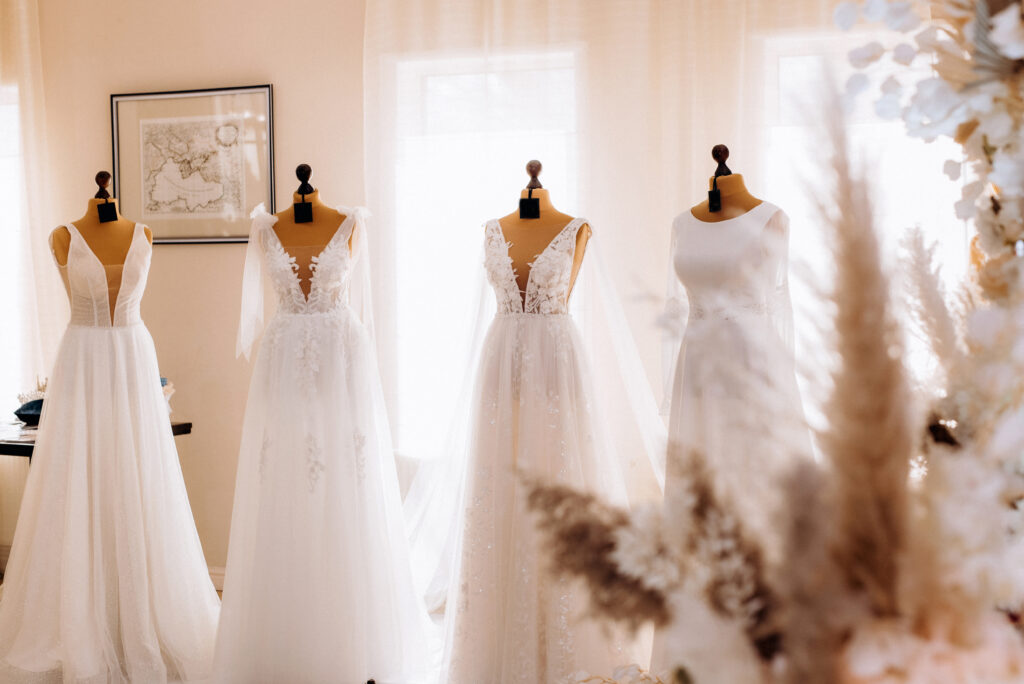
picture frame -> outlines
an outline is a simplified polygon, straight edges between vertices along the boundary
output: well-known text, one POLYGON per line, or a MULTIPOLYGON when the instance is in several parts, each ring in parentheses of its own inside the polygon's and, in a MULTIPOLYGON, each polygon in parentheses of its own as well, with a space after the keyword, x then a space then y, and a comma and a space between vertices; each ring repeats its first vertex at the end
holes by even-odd
POLYGON ((110 95, 112 142, 112 196, 119 199, 121 213, 150 227, 155 243, 183 244, 247 242, 250 227, 249 214, 254 207, 262 202, 271 214, 275 211, 274 188, 273 89, 271 84, 188 90, 114 94, 110 95))

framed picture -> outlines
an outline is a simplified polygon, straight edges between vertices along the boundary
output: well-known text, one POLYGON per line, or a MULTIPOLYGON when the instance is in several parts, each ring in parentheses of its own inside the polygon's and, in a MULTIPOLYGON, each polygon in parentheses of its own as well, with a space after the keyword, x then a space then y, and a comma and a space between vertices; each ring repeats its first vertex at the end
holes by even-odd
POLYGON ((273 105, 271 84, 264 85, 196 90, 122 94, 111 95, 113 158, 112 178, 113 196, 119 199, 121 214, 151 227, 155 243, 195 243, 244 242, 248 239, 250 210, 261 202, 274 213, 273 105))

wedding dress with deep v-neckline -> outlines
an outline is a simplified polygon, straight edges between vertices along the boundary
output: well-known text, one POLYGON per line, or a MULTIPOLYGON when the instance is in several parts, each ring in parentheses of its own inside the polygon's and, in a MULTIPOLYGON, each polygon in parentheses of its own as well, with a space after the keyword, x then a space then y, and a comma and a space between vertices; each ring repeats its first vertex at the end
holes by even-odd
POLYGON ((141 224, 137 224, 123 265, 103 265, 75 226, 67 224, 71 238, 65 271, 72 313, 53 368, 0 601, 0 682, 16 684, 98 684, 157 683, 200 680, 209 675, 219 606, 193 520, 173 438, 152 338, 142 321, 139 310, 153 252, 141 224), (111 311, 109 269, 122 270, 111 311))
POLYGON ((609 675, 618 664, 646 662, 647 656, 631 640, 618 637, 587 617, 588 593, 576 580, 554 577, 534 515, 527 508, 527 487, 521 475, 585 490, 613 503, 627 505, 628 461, 638 454, 616 454, 596 412, 597 404, 580 335, 569 313, 569 297, 577 234, 586 221, 578 217, 567 224, 530 265, 525 294, 520 291, 506 239, 497 220, 485 224, 485 270, 497 300, 497 311, 483 342, 476 379, 460 513, 460 531, 446 606, 446 647, 441 681, 450 684, 527 684, 564 682, 577 671, 609 675))
POLYGON ((260 206, 255 210, 246 258, 238 351, 247 355, 262 323, 264 269, 277 296, 277 311, 265 329, 255 361, 242 433, 221 620, 216 649, 214 682, 248 684, 364 684, 371 678, 380 684, 409 684, 429 680, 434 663, 428 615, 413 585, 397 475, 371 331, 365 209, 338 208, 346 217, 320 254, 311 254, 309 295, 303 294, 295 256, 286 251, 273 228, 277 220, 260 206), (353 233, 358 251, 350 252, 353 233))

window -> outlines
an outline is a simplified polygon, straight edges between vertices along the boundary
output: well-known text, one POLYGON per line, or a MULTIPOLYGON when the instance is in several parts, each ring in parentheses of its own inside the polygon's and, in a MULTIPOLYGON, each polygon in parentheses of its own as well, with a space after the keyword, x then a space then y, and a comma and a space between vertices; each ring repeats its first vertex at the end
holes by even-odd
POLYGON ((18 95, 16 86, 0 86, 0 204, 3 208, 4 222, 0 235, 0 291, 10 296, 0 297, 0 319, 5 334, 0 335, 0 356, 8 362, 0 364, 0 412, 8 415, 18 406, 17 395, 31 388, 23 385, 26 341, 24 332, 30 312, 24 310, 25 297, 16 295, 24 288, 26 265, 23 258, 27 251, 23 246, 28 239, 27 228, 23 223, 22 212, 21 179, 22 169, 21 158, 18 95))
MULTIPOLYGON (((892 40, 890 35, 831 33, 823 35, 796 35, 770 39, 765 42, 766 154, 764 161, 765 195, 786 210, 791 219, 790 251, 791 265, 798 276, 792 279, 791 287, 796 315, 798 358, 813 356, 799 353, 801 345, 814 345, 820 323, 829 313, 820 309, 820 300, 800 273, 813 273, 819 286, 827 276, 831 256, 815 206, 821 186, 821 165, 828 160, 815 152, 822 149, 819 131, 808 124, 816 106, 807 97, 819 92, 823 74, 828 73, 842 86, 854 72, 846 57, 850 50, 874 40, 892 40)), ((854 162, 866 170, 874 191, 876 219, 881 229, 888 266, 895 268, 902 238, 908 229, 919 225, 928 243, 937 242, 943 275, 950 290, 966 276, 969 249, 967 225, 955 217, 953 204, 959 200, 962 180, 952 181, 943 172, 944 161, 963 158, 959 146, 947 138, 928 143, 908 136, 902 119, 882 119, 874 108, 881 83, 892 71, 888 56, 866 71, 870 84, 848 116, 847 131, 854 162)), ((912 371, 924 371, 931 360, 920 340, 910 339, 908 348, 912 371)), ((915 62, 916 76, 928 77, 931 66, 915 62)), ((822 419, 817 408, 808 404, 808 415, 813 421, 822 419)))
POLYGON ((541 181, 559 189, 558 208, 571 212, 576 203, 578 170, 577 129, 577 57, 572 50, 504 55, 405 59, 396 64, 395 172, 393 188, 387 202, 395 218, 396 328, 395 367, 397 406, 391 406, 398 451, 412 457, 420 444, 450 424, 451 415, 437 413, 457 404, 461 372, 466 370, 460 342, 468 338, 477 322, 465 316, 471 302, 475 301, 483 237, 482 222, 514 211, 519 197, 513 191, 526 185, 525 162, 534 157, 545 163, 541 181))

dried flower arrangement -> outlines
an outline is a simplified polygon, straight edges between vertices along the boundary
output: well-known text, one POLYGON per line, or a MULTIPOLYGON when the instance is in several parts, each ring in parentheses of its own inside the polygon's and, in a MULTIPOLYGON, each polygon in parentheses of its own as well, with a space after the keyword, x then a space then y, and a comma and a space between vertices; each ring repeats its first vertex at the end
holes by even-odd
MULTIPOLYGON (((918 232, 908 239, 909 310, 935 358, 938 371, 928 387, 914 387, 904 369, 901 330, 880 252, 869 187, 851 167, 838 95, 825 119, 833 150, 833 190, 819 208, 829 227, 836 265, 834 366, 826 427, 819 440, 826 462, 797 464, 780 484, 786 499, 776 527, 784 550, 777 565, 764 563, 764 539, 751 537, 729 501, 717 493, 699 454, 686 454, 691 483, 687 490, 666 492, 671 519, 650 510, 627 513, 573 492, 534 485, 533 503, 557 551, 553 568, 584 577, 596 597, 594 612, 631 624, 677 620, 675 596, 698 593, 713 611, 745 629, 748 649, 765 663, 763 681, 798 683, 982 682, 992 684, 1024 681, 1024 643, 1010 620, 1024 611, 1024 505, 1024 260, 1024 11, 1018 1, 990 9, 984 0, 935 0, 920 4, 869 0, 839 5, 836 21, 849 26, 860 16, 917 35, 888 52, 897 68, 922 58, 933 62, 936 75, 904 90, 894 76, 885 82, 876 111, 903 117, 911 134, 927 139, 948 135, 962 143, 972 178, 953 211, 978 226, 976 275, 949 304, 930 248, 918 232), (594 571, 566 562, 584 542, 601 558, 594 571), (600 523, 608 526, 599 535, 582 531, 600 523)), ((853 63, 866 66, 888 54, 879 43, 851 53, 853 63)), ((599 682, 659 681, 636 667, 599 682)), ((745 657, 723 647, 718 658, 745 657)), ((947 173, 959 172, 960 164, 946 164, 947 173)))

